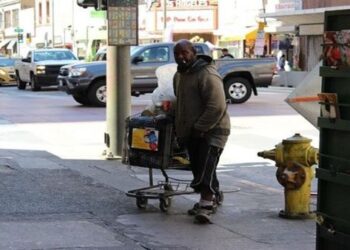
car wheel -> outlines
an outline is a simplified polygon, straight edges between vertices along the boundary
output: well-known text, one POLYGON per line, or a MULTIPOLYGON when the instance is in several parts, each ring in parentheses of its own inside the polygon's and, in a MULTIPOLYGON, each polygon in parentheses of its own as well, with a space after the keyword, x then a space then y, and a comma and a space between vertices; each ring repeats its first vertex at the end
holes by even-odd
POLYGON ((35 77, 33 73, 31 76, 31 80, 30 84, 32 92, 33 91, 38 91, 40 90, 40 86, 39 86, 38 82, 37 82, 35 77))
POLYGON ((17 71, 16 74, 16 78, 17 88, 21 90, 24 90, 26 87, 26 82, 25 82, 21 80, 19 75, 17 71))
POLYGON ((83 105, 88 106, 90 105, 90 102, 87 96, 82 94, 74 94, 72 95, 75 101, 83 105))
POLYGON ((106 89, 106 81, 101 79, 101 80, 96 81, 90 88, 88 92, 88 98, 90 102, 93 106, 101 107, 105 107, 106 105, 106 96, 107 98, 106 89))
POLYGON ((227 99, 232 103, 243 103, 247 101, 250 97, 252 93, 252 89, 250 84, 248 80, 244 78, 238 77, 234 77, 226 80, 224 84, 225 94, 227 99))

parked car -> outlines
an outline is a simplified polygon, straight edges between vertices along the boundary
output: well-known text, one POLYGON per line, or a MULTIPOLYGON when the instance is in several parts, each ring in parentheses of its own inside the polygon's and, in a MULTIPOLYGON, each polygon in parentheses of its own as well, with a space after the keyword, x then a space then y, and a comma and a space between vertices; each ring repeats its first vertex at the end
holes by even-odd
MULTIPOLYGON (((256 86, 271 84, 273 72, 274 60, 267 59, 221 59, 216 61, 217 68, 223 79, 226 96, 229 102, 234 103, 242 103, 248 100, 253 92, 257 96, 256 86)), ((101 106, 105 106, 106 102, 106 61, 96 61, 88 63, 79 63, 62 67, 58 76, 59 88, 72 96, 79 103, 84 105, 101 106)), ((136 96, 146 93, 151 93, 157 86, 157 79, 154 71, 160 66, 175 62, 173 51, 174 43, 155 43, 131 48, 131 73, 133 78, 131 87, 132 95, 136 96)), ((204 43, 197 43, 195 46, 198 54, 212 55, 209 47, 204 43)), ((98 53, 96 58, 107 58, 102 56, 107 50, 103 50, 98 53)))
POLYGON ((16 60, 20 60, 18 58, 14 58, 0 57, 0 85, 11 85, 16 83, 16 77, 14 69, 14 65, 16 61, 16 60))
POLYGON ((79 62, 78 58, 68 49, 36 49, 28 52, 27 57, 20 60, 15 63, 15 70, 17 81, 17 85, 18 89, 25 89, 27 83, 30 83, 31 89, 34 91, 40 90, 42 86, 48 86, 57 85, 57 78, 60 68, 64 65, 71 64, 75 62, 79 62))

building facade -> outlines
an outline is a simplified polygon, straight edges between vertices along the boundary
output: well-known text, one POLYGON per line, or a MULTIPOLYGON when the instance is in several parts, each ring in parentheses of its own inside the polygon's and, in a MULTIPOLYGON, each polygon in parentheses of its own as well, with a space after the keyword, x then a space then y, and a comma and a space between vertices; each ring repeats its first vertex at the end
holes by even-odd
POLYGON ((287 54, 287 58, 292 64, 295 69, 311 71, 319 61, 322 55, 322 48, 324 28, 323 24, 325 11, 346 9, 350 9, 350 0, 321 0, 317 1, 311 0, 267 0, 267 6, 266 13, 259 16, 265 18, 269 21, 275 23, 270 27, 275 26, 275 31, 269 31, 275 33, 276 40, 276 44, 282 44, 282 46, 276 46, 277 49, 281 49, 287 54))
MULTIPOLYGON (((218 43, 219 47, 227 47, 231 53, 237 58, 246 57, 251 57, 258 55, 264 54, 264 53, 256 53, 255 48, 256 40, 259 28, 259 22, 261 29, 261 24, 264 20, 258 17, 260 12, 262 12, 264 8, 264 1, 260 0, 249 1, 243 0, 219 0, 219 27, 217 34, 219 37, 218 43)), ((264 39, 266 34, 263 34, 263 46, 269 46, 269 41, 264 39)), ((265 53, 269 53, 267 50, 265 53)))
MULTIPOLYGON (((249 1, 243 0, 222 0, 218 1, 198 0, 166 0, 151 1, 146 9, 145 14, 140 24, 143 34, 149 34, 144 36, 140 35, 140 43, 154 41, 188 39, 192 41, 196 41, 207 42, 212 48, 227 47, 232 54, 236 57, 255 56, 255 47, 259 24, 263 20, 258 18, 258 14, 262 11, 264 0, 258 0, 249 1)), ((263 39, 259 40, 262 48, 269 43, 265 39, 265 34, 262 35, 263 39)), ((264 51, 260 53, 263 55, 264 51)))
MULTIPOLYGON (((250 1, 240 0, 139 0, 139 44, 184 39, 188 39, 195 42, 206 42, 211 48, 226 47, 238 58, 243 57, 246 53, 254 55, 258 27, 261 20, 257 16, 263 7, 264 0, 255 0, 253 5, 250 1)), ((96 11, 92 8, 85 9, 78 6, 75 0, 0 0, 0 49, 2 54, 24 56, 31 48, 52 47, 64 47, 71 48, 80 58, 90 58, 101 47, 106 45, 107 37, 107 23, 105 11, 96 11), (20 33, 23 39, 18 39, 20 33)), ((266 45, 265 37, 259 41, 262 48, 266 45)))
POLYGON ((0 40, 1 38, 0 47, 0 53, 5 54, 13 55, 17 54, 20 49, 20 45, 17 42, 19 22, 19 16, 21 5, 20 0, 0 0, 0 40))

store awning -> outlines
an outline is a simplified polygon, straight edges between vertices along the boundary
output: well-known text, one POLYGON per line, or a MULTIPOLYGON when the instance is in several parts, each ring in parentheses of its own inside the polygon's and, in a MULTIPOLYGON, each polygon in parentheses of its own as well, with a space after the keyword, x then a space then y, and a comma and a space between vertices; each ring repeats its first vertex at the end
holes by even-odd
POLYGON ((13 50, 14 45, 16 44, 16 40, 10 40, 10 41, 7 46, 6 49, 11 50, 13 50))
POLYGON ((246 40, 255 40, 257 36, 258 30, 258 28, 256 28, 246 34, 245 37, 246 40))
POLYGON ((258 28, 254 28, 256 27, 252 28, 251 28, 243 30, 237 31, 230 33, 224 34, 226 35, 221 36, 220 41, 225 42, 234 41, 238 41, 248 39, 255 39, 258 31, 258 28))
POLYGON ((321 8, 307 9, 298 10, 290 11, 283 11, 270 13, 260 14, 259 17, 262 18, 273 18, 279 21, 283 22, 283 25, 290 25, 313 24, 322 24, 324 21, 324 15, 325 11, 341 10, 350 8, 350 4, 345 6, 341 6, 321 8))
POLYGON ((0 42, 0 49, 6 46, 11 40, 7 39, 6 39, 0 42))

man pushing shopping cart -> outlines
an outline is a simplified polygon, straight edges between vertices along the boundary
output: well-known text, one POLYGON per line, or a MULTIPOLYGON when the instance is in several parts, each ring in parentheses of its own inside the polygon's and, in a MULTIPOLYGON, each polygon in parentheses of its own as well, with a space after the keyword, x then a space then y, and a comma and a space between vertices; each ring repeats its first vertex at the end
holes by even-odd
POLYGON ((187 40, 179 40, 174 47, 174 52, 175 60, 178 66, 174 78, 174 92, 176 97, 175 110, 175 133, 178 139, 179 143, 187 149, 189 155, 190 165, 193 175, 193 179, 191 185, 195 192, 200 193, 200 199, 188 212, 189 215, 193 215, 196 223, 210 223, 211 215, 215 213, 216 207, 221 201, 219 187, 219 183, 216 173, 217 165, 221 154, 227 141, 230 131, 230 118, 227 112, 227 105, 221 77, 217 71, 212 58, 206 55, 197 55, 196 50, 191 42, 187 40))

